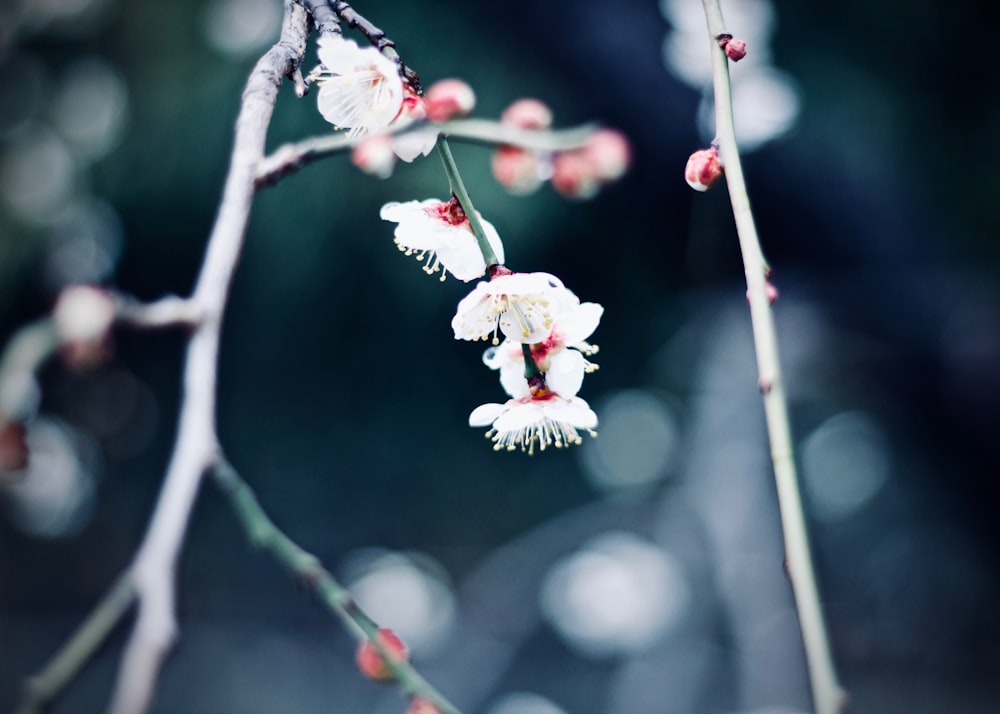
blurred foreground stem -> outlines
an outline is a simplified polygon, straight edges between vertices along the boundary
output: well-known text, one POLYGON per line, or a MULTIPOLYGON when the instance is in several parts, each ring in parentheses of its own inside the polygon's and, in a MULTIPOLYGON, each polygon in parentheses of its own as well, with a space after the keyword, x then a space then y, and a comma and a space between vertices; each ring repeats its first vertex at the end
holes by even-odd
POLYGON ((392 657, 385 649, 380 639, 376 637, 378 626, 356 603, 350 594, 321 563, 318 558, 300 547, 278 528, 263 509, 251 488, 228 462, 220 458, 211 472, 216 483, 228 499, 252 544, 265 551, 314 592, 321 602, 342 621, 348 631, 359 641, 369 641, 379 653, 405 694, 412 697, 418 695, 434 703, 442 714, 460 714, 459 710, 422 677, 409 663, 392 657))
POLYGON ((787 571, 791 582, 804 645, 816 714, 836 714, 843 711, 846 697, 838 681, 831 653, 811 557, 805 520, 798 483, 773 318, 767 293, 767 272, 748 198, 735 136, 728 59, 718 39, 726 33, 718 0, 703 0, 712 54, 717 139, 731 201, 745 269, 758 370, 778 496, 786 554, 787 571))

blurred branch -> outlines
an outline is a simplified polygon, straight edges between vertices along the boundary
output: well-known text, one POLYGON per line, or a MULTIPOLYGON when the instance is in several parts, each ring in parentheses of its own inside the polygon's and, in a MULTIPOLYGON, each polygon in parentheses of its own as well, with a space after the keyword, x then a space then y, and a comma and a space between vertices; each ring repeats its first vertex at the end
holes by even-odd
MULTIPOLYGON (((541 152, 552 152, 583 148, 588 137, 597 129, 597 125, 587 124, 569 129, 555 131, 522 129, 483 119, 463 119, 440 123, 416 122, 404 126, 390 127, 385 133, 392 135, 401 134, 433 128, 452 140, 487 145, 509 145, 541 152)), ((312 138, 280 146, 259 164, 256 181, 258 186, 271 184, 321 158, 350 150, 370 137, 352 137, 345 133, 340 133, 312 138)))
POLYGON ((380 638, 376 637, 378 626, 356 603, 350 594, 321 563, 318 558, 300 547, 277 527, 262 508, 253 491, 228 462, 220 456, 211 471, 215 482, 227 497, 253 545, 266 551, 315 593, 321 602, 342 621, 346 628, 357 640, 370 642, 379 653, 406 695, 420 696, 433 702, 443 714, 460 714, 458 709, 433 688, 409 663, 394 657, 386 651, 380 638))
POLYGON ((89 660, 130 607, 135 598, 135 591, 128 577, 120 577, 114 585, 69 640, 42 671, 27 680, 17 714, 38 714, 46 704, 55 698, 89 660))
POLYGON ((733 37, 726 32, 718 0, 703 0, 712 54, 717 139, 729 191, 745 269, 759 377, 775 475, 786 553, 787 569, 791 582, 803 638, 816 714, 835 714, 844 710, 846 697, 839 684, 833 662, 809 548, 808 536, 799 488, 773 318, 767 293, 767 272, 749 201, 735 135, 728 61, 722 41, 733 37))
POLYGON ((203 312, 195 301, 174 296, 169 296, 152 303, 142 303, 127 295, 116 294, 116 321, 120 324, 132 327, 147 329, 167 327, 196 327, 202 318, 203 312))
POLYGON ((215 425, 215 396, 220 329, 231 279, 240 255, 255 189, 256 165, 263 156, 266 134, 282 79, 296 69, 304 56, 307 33, 307 15, 302 6, 287 0, 280 39, 256 64, 247 82, 235 130, 234 146, 219 211, 209 239, 203 266, 191 300, 202 316, 190 336, 187 348, 179 428, 167 474, 145 538, 125 576, 135 590, 138 602, 138 617, 124 652, 110 708, 111 714, 139 714, 148 708, 163 660, 175 636, 174 577, 177 557, 202 476, 213 465, 217 449, 215 425))

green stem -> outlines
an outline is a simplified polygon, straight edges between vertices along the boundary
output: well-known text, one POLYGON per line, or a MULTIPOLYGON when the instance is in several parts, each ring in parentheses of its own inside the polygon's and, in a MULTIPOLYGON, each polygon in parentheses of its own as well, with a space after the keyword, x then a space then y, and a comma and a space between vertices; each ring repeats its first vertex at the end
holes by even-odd
POLYGON ((135 600, 136 593, 131 579, 126 572, 113 586, 69 640, 41 672, 28 679, 17 714, 38 714, 46 704, 55 698, 86 664, 135 600))
POLYGON ((525 379, 530 381, 533 378, 542 375, 535 361, 529 344, 523 343, 521 344, 525 364, 524 375, 525 379))
POLYGON ((418 695, 433 702, 442 714, 461 714, 459 710, 422 677, 408 662, 394 658, 377 637, 378 624, 357 605, 347 589, 342 586, 315 556, 301 548, 276 526, 263 509, 251 488, 227 461, 220 457, 213 468, 213 476, 217 484, 229 500, 249 539, 254 546, 270 553, 278 562, 315 592, 321 602, 340 619, 352 636, 359 641, 368 641, 374 646, 406 694, 410 696, 418 695))
POLYGON ((499 261, 488 241, 479 216, 474 207, 463 182, 446 137, 442 134, 437 143, 437 148, 450 184, 452 193, 458 200, 469 221, 470 225, 486 264, 487 268, 499 264, 499 261))
POLYGON ((760 385, 770 443, 786 552, 786 560, 802 634, 816 714, 836 714, 843 711, 846 698, 838 680, 831 653, 810 552, 805 518, 799 488, 773 318, 767 293, 767 271, 751 210, 735 135, 728 58, 718 42, 718 37, 726 32, 718 0, 703 0, 712 52, 717 137, 744 262, 760 385))

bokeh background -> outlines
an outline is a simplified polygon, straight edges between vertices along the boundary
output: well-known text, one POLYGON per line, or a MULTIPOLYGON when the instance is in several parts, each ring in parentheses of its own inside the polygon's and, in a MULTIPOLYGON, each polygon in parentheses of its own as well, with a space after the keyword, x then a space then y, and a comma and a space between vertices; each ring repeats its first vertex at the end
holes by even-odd
MULTIPOLYGON (((582 390, 601 418, 600 437, 570 451, 497 455, 465 419, 475 405, 503 398, 496 376, 480 364, 481 347, 452 340, 449 319, 466 286, 429 279, 392 245, 392 225, 377 219, 383 202, 444 196, 448 184, 436 158, 400 167, 388 181, 363 176, 341 156, 311 166, 259 194, 226 319, 217 418, 226 451, 278 524, 352 586, 361 604, 408 639, 418 667, 465 711, 492 714, 657 714, 809 711, 808 690, 782 554, 736 240, 724 188, 695 195, 681 178, 687 154, 710 141, 707 43, 697 0, 462 3, 381 1, 355 6, 386 30, 424 81, 459 75, 476 87, 479 116, 495 117, 515 98, 535 95, 551 104, 560 127, 594 119, 624 131, 634 143, 634 166, 626 178, 588 203, 567 202, 548 187, 529 197, 508 196, 491 178, 487 149, 456 146, 472 196, 503 237, 512 268, 555 272, 583 298, 604 304, 597 371, 582 390)), ((751 196, 780 297, 776 310, 808 515, 834 652, 857 713, 1000 711, 1000 581, 998 571, 1000 356, 997 87, 985 3, 727 1, 729 30, 749 42, 748 58, 732 69, 751 196)), ((97 281, 149 300, 192 288, 218 200, 242 85, 253 62, 277 35, 278 0, 123 2, 116 0, 7 0, 0 8, 0 336, 47 311, 64 284, 97 281)), ((177 333, 121 333, 111 362, 80 374, 55 361, 43 370, 28 473, 0 480, 0 711, 12 710, 21 679, 42 665, 131 559, 152 509, 174 436, 183 340, 177 333)), ((208 483, 194 515, 179 575, 181 639, 164 671, 154 713, 398 712, 406 708, 396 691, 362 680, 352 666, 353 642, 301 587, 248 545, 225 502, 208 483)), ((123 626, 51 711, 97 711, 105 705, 126 630, 123 626)), ((298 101, 286 85, 281 92, 269 144, 328 132, 311 97, 298 101)))

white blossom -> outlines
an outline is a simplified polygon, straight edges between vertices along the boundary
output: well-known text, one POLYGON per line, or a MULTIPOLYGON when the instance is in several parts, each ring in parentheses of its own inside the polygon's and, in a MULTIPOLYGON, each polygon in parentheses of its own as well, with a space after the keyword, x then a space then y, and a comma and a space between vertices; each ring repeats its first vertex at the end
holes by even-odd
POLYGON ((359 48, 355 42, 338 35, 326 35, 319 38, 318 55, 321 65, 319 77, 318 109, 325 119, 337 127, 350 130, 351 135, 360 135, 388 126, 399 113, 404 97, 403 84, 395 63, 373 47, 359 48))
POLYGON ((481 405, 470 414, 469 423, 472 427, 491 426, 485 435, 494 442, 494 449, 511 451, 518 448, 532 454, 537 444, 540 451, 551 445, 559 447, 582 443, 581 430, 593 434, 598 422, 597 417, 584 399, 573 396, 564 396, 543 388, 517 398, 512 398, 503 404, 491 403, 481 405))
POLYGON ((576 299, 575 295, 564 287, 558 278, 548 273, 536 272, 532 273, 510 273, 497 276, 487 282, 479 282, 471 293, 461 300, 451 324, 456 339, 476 340, 492 338, 494 344, 499 344, 498 331, 502 333, 513 341, 530 344, 542 341, 549 335, 553 324, 553 314, 558 314, 562 306, 576 299))
MULTIPOLYGON (((442 268, 460 280, 467 282, 485 275, 486 264, 467 217, 456 200, 445 201, 429 199, 424 201, 392 202, 384 204, 380 211, 380 218, 398 223, 394 233, 394 240, 399 249, 425 263, 423 269, 430 275, 442 268)), ((501 240, 494 226, 484 219, 480 218, 486 237, 498 260, 504 261, 504 250, 501 240)), ((446 277, 442 271, 442 281, 446 277)))

